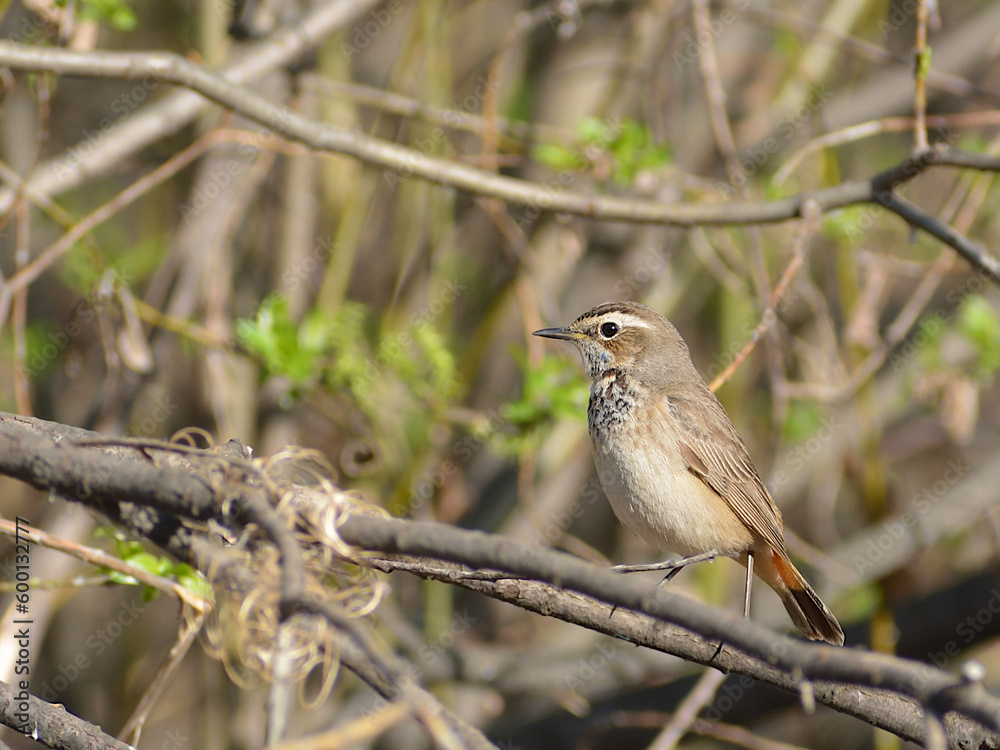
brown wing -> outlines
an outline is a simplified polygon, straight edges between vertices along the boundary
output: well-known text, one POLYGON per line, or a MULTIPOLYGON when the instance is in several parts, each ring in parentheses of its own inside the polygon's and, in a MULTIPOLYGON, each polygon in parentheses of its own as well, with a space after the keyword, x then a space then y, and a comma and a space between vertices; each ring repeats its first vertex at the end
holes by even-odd
POLYGON ((672 394, 665 398, 668 414, 678 433, 680 451, 690 470, 723 499, 749 529, 758 534, 776 550, 785 551, 780 512, 758 475, 743 441, 719 401, 706 389, 709 399, 698 398, 697 403, 698 417, 693 417, 695 402, 688 396, 672 394))

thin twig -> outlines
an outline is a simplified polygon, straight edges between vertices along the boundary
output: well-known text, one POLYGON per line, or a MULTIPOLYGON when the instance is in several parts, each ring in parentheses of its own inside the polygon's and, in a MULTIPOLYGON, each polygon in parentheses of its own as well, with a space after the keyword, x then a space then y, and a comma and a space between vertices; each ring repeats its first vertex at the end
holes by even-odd
MULTIPOLYGON (((27 356, 27 288, 10 287, 10 296, 3 300, 10 299, 12 307, 11 315, 14 343, 14 362, 13 383, 17 409, 20 413, 28 415, 33 414, 30 401, 30 386, 26 364, 27 356)), ((16 225, 15 276, 29 264, 30 253, 28 201, 19 193, 15 203, 16 225)), ((2 325, 4 313, 0 310, 0 325, 2 325)))
POLYGON ((205 622, 209 610, 195 611, 193 618, 186 619, 182 630, 163 663, 159 668, 118 735, 119 739, 126 739, 133 747, 138 745, 142 729, 149 713, 163 694, 184 657, 190 648, 205 622))
POLYGON ((212 609, 212 602, 176 582, 127 563, 118 558, 99 550, 56 537, 43 531, 22 525, 18 527, 11 521, 0 518, 0 533, 12 538, 18 533, 30 543, 40 545, 67 554, 97 567, 103 567, 133 578, 140 583, 177 598, 199 613, 212 609))
MULTIPOLYGON (((772 178, 776 185, 782 185, 806 157, 825 148, 856 142, 882 133, 899 132, 915 128, 915 119, 911 117, 891 117, 857 124, 824 134, 811 139, 789 156, 772 178)), ((1000 110, 927 116, 925 123, 927 127, 942 128, 958 128, 1000 124, 1000 110)), ((997 169, 996 159, 990 159, 988 155, 980 154, 968 154, 975 159, 966 164, 953 163, 944 152, 939 158, 939 163, 984 170, 997 169)))
POLYGON ((927 95, 926 81, 930 66, 930 50, 927 45, 928 5, 928 0, 918 0, 916 11, 916 40, 914 50, 914 72, 915 84, 914 107, 914 131, 915 141, 914 150, 918 153, 928 148, 928 143, 926 119, 927 95))
MULTIPOLYGON (((922 740, 925 728, 913 700, 942 712, 957 712, 992 729, 1000 728, 1000 702, 980 689, 934 667, 882 654, 810 644, 782 636, 736 615, 663 590, 652 595, 647 585, 563 554, 529 549, 498 537, 451 527, 351 513, 338 526, 338 538, 356 548, 428 559, 423 575, 434 576, 458 563, 472 570, 492 569, 505 574, 497 581, 454 580, 459 585, 510 601, 526 608, 584 623, 589 627, 723 669, 744 672, 794 692, 804 678, 814 683, 817 702, 839 708, 911 739, 922 740), (610 606, 619 608, 614 621, 607 620, 610 606), (716 657, 716 646, 722 640, 728 646, 716 657)), ((197 468, 196 453, 189 454, 187 471, 169 466, 151 467, 124 454, 110 454, 82 431, 10 415, 0 415, 0 473, 20 477, 36 486, 58 484, 62 495, 110 511, 114 502, 190 517, 218 519, 237 486, 207 486, 197 468)), ((367 633, 338 608, 325 601, 301 599, 291 603, 295 612, 318 613, 349 638, 341 644, 343 662, 380 690, 398 697, 399 668, 379 657, 374 661, 363 643, 367 633)), ((248 586, 260 586, 252 571, 197 533, 170 546, 180 558, 246 578, 248 586), (195 551, 211 547, 212 553, 195 551)), ((457 731, 467 740, 468 729, 422 693, 414 692, 416 714, 440 740, 457 731), (445 735, 437 734, 443 725, 450 728, 445 735)), ((258 493, 252 480, 242 491, 258 493)), ((218 462, 216 454, 205 453, 205 460, 218 462)))
POLYGON ((749 355, 777 318, 776 307, 785 293, 793 278, 801 266, 805 256, 805 251, 808 240, 818 227, 821 215, 817 207, 807 204, 804 210, 805 216, 794 243, 792 257, 772 293, 768 306, 762 315, 761 321, 753 332, 751 338, 728 366, 713 380, 709 387, 714 392, 726 382, 749 355))
MULTIPOLYGON (((5 285, 14 292, 26 287, 35 280, 84 236, 128 205, 194 161, 211 146, 214 138, 203 136, 159 167, 137 180, 109 201, 96 209, 78 222, 58 240, 48 247, 31 262, 12 276, 5 285)), ((2 324, 2 313, 0 313, 0 324, 2 324)))
POLYGON ((648 750, 673 750, 682 737, 688 732, 697 715, 713 698, 718 689, 726 678, 726 674, 714 669, 707 669, 702 675, 694 687, 678 707, 670 721, 650 745, 648 750))

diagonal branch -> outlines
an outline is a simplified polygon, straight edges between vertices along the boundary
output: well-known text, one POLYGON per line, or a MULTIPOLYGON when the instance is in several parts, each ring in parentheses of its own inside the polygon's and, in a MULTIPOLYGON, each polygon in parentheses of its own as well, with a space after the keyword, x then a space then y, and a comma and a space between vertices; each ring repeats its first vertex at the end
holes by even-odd
POLYGON ((711 642, 720 641, 775 667, 789 675, 799 675, 807 681, 828 681, 896 691, 940 712, 957 711, 995 731, 1000 731, 1000 699, 986 693, 979 683, 968 683, 946 672, 923 664, 886 655, 814 644, 779 635, 732 612, 723 611, 666 591, 651 593, 642 581, 633 581, 563 553, 534 551, 499 537, 428 523, 350 516, 340 529, 343 540, 366 549, 446 561, 477 569, 497 569, 513 578, 537 581, 579 593, 615 607, 640 612, 699 635, 711 642))
MULTIPOLYGON (((420 151, 314 120, 275 104, 248 88, 211 72, 179 56, 167 53, 79 53, 60 49, 32 47, 0 41, 0 66, 26 71, 46 71, 68 75, 163 81, 186 87, 274 131, 323 152, 349 155, 366 163, 411 176, 519 205, 596 219, 681 226, 774 223, 802 217, 803 205, 812 200, 823 213, 859 203, 878 203, 902 215, 904 219, 950 245, 995 282, 1000 283, 996 271, 1000 262, 965 239, 934 225, 935 220, 916 209, 900 209, 886 194, 941 161, 944 152, 952 164, 964 159, 960 151, 927 149, 890 170, 867 180, 851 181, 829 188, 802 193, 778 200, 726 204, 665 203, 575 192, 487 172, 460 163, 432 157, 420 151)), ((992 163, 979 159, 988 169, 992 163)))
MULTIPOLYGON (((126 157, 158 139, 172 135, 195 119, 207 106, 205 99, 189 91, 177 91, 113 124, 115 137, 104 137, 95 143, 88 142, 87 157, 80 156, 72 149, 43 163, 34 170, 24 186, 25 193, 32 198, 48 198, 72 189, 126 161, 126 157), (74 166, 67 166, 68 156, 79 156, 74 166)), ((246 45, 240 58, 216 74, 233 82, 252 83, 269 73, 291 64, 316 47, 332 34, 360 18, 383 0, 327 0, 314 4, 292 23, 257 43, 246 45)), ((14 189, 0 190, 0 216, 8 211, 13 203, 14 189)))
MULTIPOLYGON (((504 538, 442 525, 347 513, 337 527, 341 541, 360 549, 379 551, 388 557, 374 564, 383 570, 405 570, 476 590, 549 616, 554 616, 727 671, 739 672, 792 692, 810 688, 818 701, 919 742, 928 730, 920 718, 921 710, 942 716, 952 711, 948 726, 954 743, 980 735, 1000 747, 1000 739, 975 727, 969 719, 994 732, 1000 729, 1000 699, 987 693, 979 682, 962 679, 928 665, 881 654, 818 645, 783 636, 736 615, 669 592, 651 593, 647 585, 562 553, 529 549, 504 538), (608 619, 608 605, 617 608, 614 618, 608 619), (726 646, 716 657, 714 651, 720 641, 726 646)), ((128 451, 108 452, 109 441, 76 429, 0 413, 0 474, 16 476, 107 512, 109 504, 153 506, 161 513, 178 512, 203 519, 214 508, 222 521, 223 500, 235 497, 237 481, 223 485, 203 479, 219 461, 217 454, 189 451, 185 457, 190 469, 165 465, 160 473, 138 483, 132 464, 149 468, 130 445, 128 451), (94 471, 89 460, 112 471, 94 471), (227 497, 208 498, 216 489, 227 497), (30 454, 33 471, 24 470, 30 454)), ((227 565, 201 533, 188 529, 190 536, 170 548, 174 553, 203 567, 213 564, 217 572, 227 565)), ((294 592, 281 592, 283 601, 299 612, 319 613, 361 648, 367 648, 344 628, 337 613, 294 592)), ((428 722, 445 721, 453 731, 466 731, 414 692, 428 722)), ((227 576, 251 575, 235 557, 227 576)), ((175 447, 141 440, 147 450, 175 451, 175 447)), ((260 491, 251 480, 245 492, 260 491)))
POLYGON ((60 750, 133 750, 131 746, 105 733, 98 727, 70 713, 62 706, 49 703, 23 691, 27 697, 22 697, 22 687, 0 682, 0 724, 16 729, 43 746, 60 750), (23 721, 22 714, 27 716, 28 724, 23 721))
POLYGON ((878 194, 878 202, 891 212, 895 213, 912 226, 922 230, 953 248, 975 268, 995 283, 1000 282, 1000 261, 979 245, 973 242, 946 224, 939 221, 902 197, 889 192, 878 194))

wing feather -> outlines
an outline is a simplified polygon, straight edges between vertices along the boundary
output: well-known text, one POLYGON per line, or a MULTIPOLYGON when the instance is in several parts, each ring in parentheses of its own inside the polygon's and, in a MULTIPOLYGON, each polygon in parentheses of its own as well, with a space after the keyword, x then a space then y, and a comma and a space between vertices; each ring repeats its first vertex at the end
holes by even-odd
POLYGON ((670 393, 660 404, 666 403, 668 417, 674 426, 679 437, 679 449, 690 471, 721 497, 748 528, 760 536, 775 549, 784 552, 781 514, 757 473, 746 447, 721 404, 706 387, 705 392, 712 398, 695 400, 688 396, 670 393), (697 417, 693 416, 697 407, 697 417))

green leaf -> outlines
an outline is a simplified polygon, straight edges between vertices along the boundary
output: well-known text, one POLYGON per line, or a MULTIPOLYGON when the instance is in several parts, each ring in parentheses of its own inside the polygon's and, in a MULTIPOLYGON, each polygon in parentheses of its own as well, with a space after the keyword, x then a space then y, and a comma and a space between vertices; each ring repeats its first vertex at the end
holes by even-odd
POLYGON ((158 576, 164 576, 168 574, 172 564, 170 560, 145 551, 142 551, 122 559, 127 564, 158 576))
MULTIPOLYGON (((83 0, 81 8, 81 16, 90 20, 105 21, 115 28, 121 31, 132 31, 137 24, 137 17, 124 0, 83 0)), ((64 1, 59 4, 64 6, 64 1)))
POLYGON ((508 421, 523 426, 531 426, 557 418, 586 419, 587 400, 589 393, 589 384, 580 371, 580 367, 564 358, 545 357, 537 367, 527 368, 525 355, 517 351, 514 356, 526 371, 521 397, 504 405, 503 412, 508 421))
POLYGON ((600 119, 592 116, 589 116, 582 119, 578 124, 576 130, 579 139, 586 144, 595 144, 603 146, 607 143, 610 130, 608 124, 600 119))
POLYGON ((172 576, 179 585, 183 586, 194 593, 205 598, 211 599, 213 595, 211 584, 207 580, 199 571, 184 563, 179 563, 174 566, 172 576))
POLYGON ((672 156, 668 146, 653 144, 652 132, 646 124, 629 119, 624 119, 618 136, 608 144, 608 149, 614 157, 614 165, 611 178, 619 185, 625 185, 631 182, 640 170, 658 167, 670 163, 672 156))
MULTIPOLYGON (((109 23, 113 27, 121 31, 131 31, 137 26, 137 18, 134 12, 124 0, 81 0, 78 12, 83 19, 109 23)), ((57 5, 64 8, 67 4, 67 0, 57 0, 57 5)))
POLYGON ((287 297, 275 292, 263 301, 254 320, 240 319, 236 325, 236 333, 244 347, 259 358, 269 374, 283 375, 297 386, 318 380, 325 365, 325 359, 333 344, 337 320, 330 321, 317 309, 307 315, 301 323, 297 323, 291 318, 287 297))
POLYGON ((139 585, 139 581, 132 576, 116 570, 109 570, 108 573, 109 578, 112 582, 124 585, 139 585))
POLYGON ((586 117, 579 122, 576 129, 576 144, 572 147, 556 144, 539 144, 532 151, 534 159, 555 169, 567 169, 582 170, 591 167, 593 162, 586 155, 598 150, 611 156, 611 178, 616 184, 625 185, 631 182, 638 171, 657 167, 670 163, 672 159, 671 150, 665 145, 654 143, 651 131, 647 125, 628 118, 608 122, 592 117, 586 117))
POLYGON ((958 312, 957 329, 976 349, 978 356, 977 369, 981 376, 991 376, 1000 366, 1000 317, 989 302, 981 295, 969 295, 963 302, 958 312))
POLYGON ((821 228, 824 235, 830 239, 837 240, 857 241, 861 235, 880 224, 879 216, 884 213, 883 209, 869 205, 851 206, 824 215, 821 228))
POLYGON ((932 56, 932 50, 929 44, 918 57, 917 68, 917 77, 925 79, 930 71, 932 56))
POLYGON ((417 325, 413 332, 415 341, 429 366, 429 381, 436 398, 447 402, 457 396, 459 390, 456 366, 454 356, 447 346, 444 338, 439 331, 429 324, 417 325))
POLYGON ((822 427, 824 415, 822 409, 813 403, 802 401, 793 401, 790 405, 783 429, 784 439, 790 443, 795 444, 803 442, 813 436, 822 427))
POLYGON ((543 143, 535 145, 532 151, 533 160, 557 170, 579 170, 587 165, 587 161, 579 151, 559 144, 547 144, 543 143))

